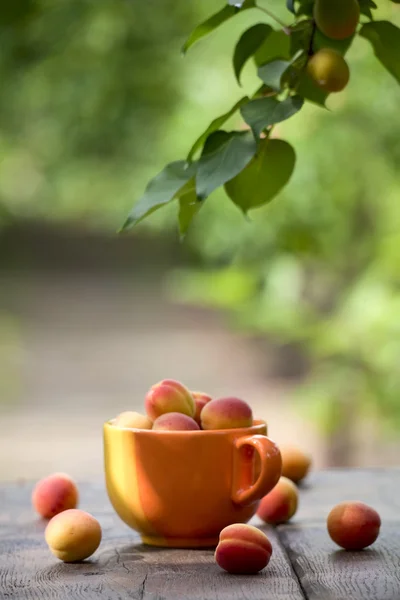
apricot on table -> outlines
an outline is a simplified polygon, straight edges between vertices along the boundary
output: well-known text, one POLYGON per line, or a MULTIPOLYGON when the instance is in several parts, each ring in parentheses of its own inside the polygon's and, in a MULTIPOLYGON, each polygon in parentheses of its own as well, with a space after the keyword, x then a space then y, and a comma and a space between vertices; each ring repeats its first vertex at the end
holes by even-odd
POLYGON ((76 509, 72 509, 63 512, 51 519, 46 528, 45 533, 45 539, 51 551, 56 557, 65 562, 76 562, 86 559, 94 553, 100 544, 102 535, 100 524, 93 516, 84 511, 76 509))
POLYGON ((220 532, 219 542, 214 555, 217 564, 223 569, 232 574, 252 574, 260 571, 268 565, 272 554, 272 546, 266 535, 256 527, 245 524, 234 524, 226 527, 220 532))
POLYGON ((160 416, 154 421, 153 426, 153 430, 160 431, 160 430, 169 431, 180 431, 199 430, 200 428, 197 422, 192 418, 188 416, 181 413, 174 412, 172 413, 166 413, 160 416))
POLYGON ((278 482, 272 490, 265 496, 261 500, 257 512, 257 514, 264 522, 275 525, 287 522, 293 517, 297 510, 298 504, 298 491, 296 485, 288 478, 281 476, 278 482))
POLYGON ((32 503, 34 508, 38 514, 45 518, 51 518, 65 510, 76 508, 79 498, 78 490, 76 484, 70 476, 64 473, 55 473, 40 480, 35 486, 32 493, 32 503))
POLYGON ((119 414, 114 421, 114 425, 125 428, 148 429, 152 429, 153 423, 149 417, 134 411, 126 411, 119 414))
POLYGON ((148 416, 153 422, 158 417, 163 414, 171 412, 177 412, 188 415, 190 417, 194 417, 195 413, 195 402, 191 392, 184 385, 177 381, 170 379, 166 379, 152 386, 146 395, 145 400, 145 408, 148 416))
POLYGON ((280 446, 280 450, 282 458, 282 476, 286 477, 296 483, 297 483, 304 479, 308 473, 312 463, 310 455, 299 448, 295 446, 280 446))
POLYGON ((202 392, 193 392, 192 390, 192 394, 195 401, 195 413, 194 418, 196 422, 200 425, 201 425, 200 414, 205 405, 212 400, 211 396, 202 392))
POLYGON ((200 414, 201 424, 202 428, 206 430, 225 429, 240 428, 252 426, 253 420, 252 409, 246 402, 238 398, 232 397, 227 397, 213 400, 205 405, 200 414))
POLYGON ((327 519, 327 526, 329 535, 334 542, 346 550, 360 550, 369 546, 375 542, 379 534, 381 523, 380 517, 376 510, 361 502, 356 501, 350 502, 343 502, 335 506, 330 512, 327 519))
POLYGON ((341 54, 337 51, 331 48, 322 48, 313 55, 308 62, 307 67, 307 73, 319 88, 329 93, 342 91, 348 84, 350 77, 350 71, 347 63, 341 54))
POLYGON ((353 35, 356 30, 360 15, 360 8, 357 0, 316 0, 314 6, 314 19, 318 28, 323 34, 332 39, 339 40, 345 39, 353 35))

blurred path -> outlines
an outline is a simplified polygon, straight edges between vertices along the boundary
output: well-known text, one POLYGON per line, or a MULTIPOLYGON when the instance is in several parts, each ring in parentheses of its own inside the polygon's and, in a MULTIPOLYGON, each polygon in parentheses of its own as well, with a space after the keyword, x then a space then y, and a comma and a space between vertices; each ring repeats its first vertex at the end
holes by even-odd
MULTIPOLYGON (((79 477, 101 476, 102 462, 102 422, 126 409, 143 410, 143 398, 150 385, 165 377, 178 378, 193 389, 204 389, 215 396, 236 395, 248 400, 257 414, 270 422, 270 435, 274 438, 289 438, 304 427, 297 415, 289 419, 283 402, 285 384, 268 384, 263 375, 265 358, 250 341, 228 332, 213 313, 170 305, 162 297, 160 282, 116 278, 35 276, 1 278, 8 295, 2 304, 20 317, 19 338, 22 351, 19 371, 21 382, 18 396, 10 402, 0 404, 2 431, 0 442, 0 478, 36 477, 53 470, 65 470, 79 477)), ((303 433, 311 444, 309 427, 303 433)))
MULTIPOLYGON (((268 354, 251 341, 227 330, 215 314, 171 305, 163 298, 160 278, 143 279, 80 275, 3 275, 2 279, 0 313, 5 311, 18 317, 18 386, 14 396, 4 392, 0 408, 1 429, 0 444, 0 479, 36 478, 55 470, 68 472, 78 478, 102 477, 102 423, 124 409, 143 410, 143 398, 150 385, 165 377, 179 379, 193 389, 201 389, 215 396, 236 395, 245 399, 252 405, 255 414, 268 421, 270 437, 280 443, 292 441, 304 446, 314 455, 316 467, 324 466, 324 445, 312 424, 292 409, 286 399, 289 383, 267 379, 268 354)), ((391 461, 381 453, 377 455, 371 434, 371 449, 361 443, 356 464, 384 464, 391 461)), ((7 340, 2 339, 2 353, 7 352, 7 340)))

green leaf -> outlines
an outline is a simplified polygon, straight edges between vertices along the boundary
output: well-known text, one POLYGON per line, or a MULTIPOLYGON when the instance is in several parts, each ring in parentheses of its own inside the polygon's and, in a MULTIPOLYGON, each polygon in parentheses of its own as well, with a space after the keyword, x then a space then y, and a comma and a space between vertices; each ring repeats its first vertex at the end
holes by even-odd
POLYGON ((199 163, 196 179, 196 187, 197 195, 200 199, 204 199, 209 195, 217 188, 237 175, 243 170, 250 161, 256 152, 257 146, 256 142, 251 132, 230 132, 218 131, 209 136, 203 150, 199 163))
POLYGON ((314 5, 315 0, 299 0, 300 5, 298 10, 297 13, 299 16, 302 15, 311 16, 313 15, 313 11, 314 5))
POLYGON ((304 99, 297 95, 295 96, 290 96, 283 101, 279 101, 273 97, 262 98, 251 101, 241 108, 241 113, 245 121, 252 129, 256 138, 268 127, 272 125, 286 120, 296 113, 303 107, 304 99))
POLYGON ((295 7, 295 0, 286 0, 286 6, 288 10, 294 14, 296 14, 295 7))
POLYGON ((281 88, 281 82, 283 74, 285 73, 290 66, 291 63, 289 61, 281 60, 274 60, 258 68, 258 75, 260 79, 264 82, 264 84, 273 89, 279 91, 281 88))
MULTIPOLYGON (((248 0, 247 1, 246 3, 246 0, 228 0, 228 4, 240 9, 244 7, 244 5, 249 3, 248 0)), ((252 6, 254 6, 254 3, 252 3, 252 6)))
POLYGON ((237 10, 234 6, 226 5, 221 10, 199 25, 194 29, 182 47, 182 52, 186 53, 189 48, 196 42, 210 33, 220 26, 223 23, 235 15, 237 10))
POLYGON ((196 27, 184 44, 181 51, 185 54, 190 47, 195 43, 212 32, 225 22, 234 16, 239 12, 247 9, 255 7, 255 0, 246 0, 239 6, 228 4, 223 8, 208 19, 196 27))
POLYGON ((326 36, 316 28, 313 38, 312 49, 314 53, 323 48, 331 48, 335 50, 344 56, 347 52, 353 42, 355 38, 355 35, 349 37, 343 40, 334 40, 326 36))
POLYGON ((275 197, 288 182, 294 169, 296 159, 294 150, 291 145, 284 141, 273 139, 266 139, 261 141, 258 153, 243 171, 233 179, 225 184, 225 190, 233 202, 246 214, 250 209, 256 208, 269 202, 275 197))
POLYGON ((307 19, 309 20, 304 20, 290 27, 290 55, 293 56, 300 50, 304 50, 308 52, 314 30, 314 23, 312 19, 307 19))
POLYGON ((180 234, 182 239, 185 236, 192 221, 204 203, 197 198, 195 188, 195 183, 193 179, 192 187, 186 193, 179 197, 179 212, 178 217, 180 234))
POLYGON ((254 55, 257 50, 268 36, 273 30, 272 27, 264 23, 259 23, 245 31, 239 40, 235 48, 233 59, 234 72, 238 82, 240 85, 240 76, 244 66, 250 57, 254 55))
POLYGON ((364 7, 360 5, 360 13, 365 15, 366 16, 370 19, 372 20, 373 19, 373 15, 369 6, 364 6, 364 7))
POLYGON ((400 83, 400 29, 388 21, 376 21, 363 25, 360 31, 360 35, 369 41, 372 45, 376 56, 382 64, 393 76, 400 83))
POLYGON ((201 148, 210 134, 216 131, 244 104, 250 99, 246 96, 238 101, 228 112, 213 120, 207 128, 196 141, 193 145, 188 155, 187 160, 191 161, 196 152, 201 148))
POLYGON ((330 48, 334 49, 344 56, 354 40, 355 36, 351 36, 343 40, 334 40, 326 36, 314 26, 314 22, 311 18, 300 22, 290 28, 290 40, 291 56, 298 55, 302 50, 302 56, 307 57, 309 53, 311 44, 312 44, 311 48, 314 53, 323 48, 330 48))
POLYGON ((281 30, 282 31, 272 31, 270 34, 256 52, 254 57, 257 67, 277 59, 290 59, 290 36, 281 30))
MULTIPOLYGON (((373 15, 372 14, 371 9, 376 9, 377 7, 376 3, 371 0, 359 0, 360 9, 360 13, 365 15, 372 20, 373 19, 373 15)), ((391 0, 394 1, 396 0, 391 0)))
POLYGON ((320 89, 316 85, 305 71, 301 74, 297 88, 297 93, 306 100, 319 106, 326 108, 326 101, 329 94, 320 89))
POLYGON ((251 99, 255 99, 271 95, 276 95, 276 91, 269 88, 263 84, 252 94, 251 99))
POLYGON ((186 161, 176 161, 169 164, 154 178, 149 183, 142 198, 136 203, 121 230, 124 230, 135 225, 156 210, 173 200, 176 196, 184 187, 191 178, 195 175, 197 168, 197 163, 193 163, 189 166, 186 161))

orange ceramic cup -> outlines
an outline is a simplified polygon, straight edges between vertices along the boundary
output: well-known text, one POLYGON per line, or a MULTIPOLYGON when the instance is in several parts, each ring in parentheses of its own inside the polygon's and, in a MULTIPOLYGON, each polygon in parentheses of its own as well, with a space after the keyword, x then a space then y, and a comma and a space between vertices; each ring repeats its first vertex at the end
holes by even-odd
POLYGON ((260 499, 274 487, 281 475, 281 457, 278 447, 266 437, 267 429, 265 422, 256 420, 253 426, 239 429, 204 431, 158 431, 123 428, 116 426, 111 421, 104 424, 105 477, 108 494, 115 511, 125 523, 140 533, 143 543, 156 546, 197 548, 217 545, 220 531, 229 524, 247 522, 256 512, 260 499))

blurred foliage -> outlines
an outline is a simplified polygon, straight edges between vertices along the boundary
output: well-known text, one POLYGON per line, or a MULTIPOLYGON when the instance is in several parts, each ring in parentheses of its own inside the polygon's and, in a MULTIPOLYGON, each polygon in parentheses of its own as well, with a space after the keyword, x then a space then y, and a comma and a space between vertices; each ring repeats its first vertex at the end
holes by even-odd
POLYGON ((234 50, 231 62, 239 86, 243 69, 249 60, 257 67, 257 87, 252 89, 245 87, 246 94, 227 111, 214 117, 193 144, 185 159, 167 164, 148 184, 143 195, 134 205, 122 226, 122 230, 131 228, 170 203, 179 204, 178 220, 181 237, 185 236, 191 223, 212 193, 222 186, 230 200, 241 209, 245 217, 249 211, 270 203, 289 182, 296 165, 296 152, 288 141, 273 139, 277 137, 277 125, 291 119, 309 102, 325 108, 333 93, 342 91, 347 86, 353 65, 346 57, 360 36, 370 42, 371 50, 384 68, 400 83, 400 28, 389 19, 381 19, 381 12, 374 0, 352 0, 346 11, 346 2, 336 6, 336 23, 329 23, 335 12, 331 13, 331 0, 300 0, 280 4, 280 8, 286 7, 287 13, 283 19, 272 11, 273 2, 264 6, 255 0, 224 0, 213 14, 195 27, 182 46, 183 53, 199 42, 207 44, 212 33, 241 16, 251 14, 254 23, 239 36, 231 35, 234 50), (232 130, 225 125, 234 115, 238 119, 240 114, 242 120, 237 129, 232 130), (276 27, 264 22, 258 22, 262 18, 272 20, 276 27))
POLYGON ((183 37, 195 18, 193 3, 171 0, 138 2, 134 0, 61 0, 55 3, 49 0, 20 0, 16 2, 2 2, 0 6, 0 76, 3 83, 0 98, 0 207, 0 221, 15 218, 77 219, 85 217, 91 225, 106 224, 115 230, 121 219, 121 207, 131 204, 135 188, 139 189, 161 153, 169 116, 179 107, 182 83, 179 50, 183 37))
MULTIPOLYGON (((182 64, 179 49, 187 30, 195 23, 195 10, 190 2, 171 0, 139 2, 135 0, 11 0, 0 3, 0 77, 2 82, 0 98, 0 227, 16 220, 42 219, 50 222, 67 221, 115 231, 133 198, 169 147, 166 141, 170 123, 182 100, 184 74, 178 67, 182 64)), ((0 281, 0 401, 17 398, 21 381, 20 323, 18 317, 1 310, 2 285, 0 281)))

